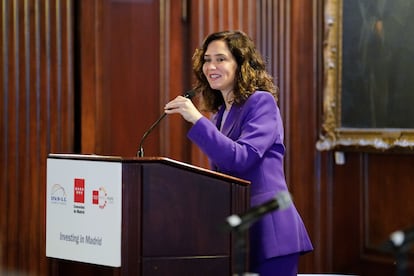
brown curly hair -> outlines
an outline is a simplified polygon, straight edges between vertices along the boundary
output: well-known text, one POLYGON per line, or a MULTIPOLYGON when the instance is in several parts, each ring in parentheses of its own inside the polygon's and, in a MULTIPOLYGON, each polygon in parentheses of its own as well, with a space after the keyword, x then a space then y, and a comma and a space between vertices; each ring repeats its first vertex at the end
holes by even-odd
POLYGON ((233 91, 234 97, 234 103, 242 103, 257 90, 269 91, 277 100, 278 93, 278 89, 273 82, 273 78, 266 70, 266 65, 261 55, 256 48, 251 38, 241 31, 224 31, 209 34, 203 42, 201 48, 196 49, 192 58, 193 62, 193 71, 196 77, 194 87, 195 92, 202 95, 203 108, 207 111, 215 113, 224 102, 221 92, 211 88, 203 72, 204 56, 207 49, 210 43, 217 40, 224 41, 237 62, 235 86, 233 91))

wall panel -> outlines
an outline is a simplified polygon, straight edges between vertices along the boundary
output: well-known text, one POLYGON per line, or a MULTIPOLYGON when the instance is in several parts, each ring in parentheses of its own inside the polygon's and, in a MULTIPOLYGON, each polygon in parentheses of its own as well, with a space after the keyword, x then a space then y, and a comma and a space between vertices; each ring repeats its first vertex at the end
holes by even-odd
POLYGON ((282 71, 287 74, 284 78, 287 93, 281 95, 285 120, 285 139, 287 148, 286 159, 286 176, 298 210, 302 217, 310 235, 315 248, 314 252, 305 256, 301 259, 302 271, 315 272, 321 262, 321 257, 326 255, 323 242, 330 239, 329 233, 325 232, 324 223, 330 223, 325 221, 324 207, 332 208, 324 205, 326 198, 321 197, 324 191, 321 187, 319 171, 322 167, 318 163, 321 157, 314 147, 318 126, 317 115, 318 100, 317 93, 321 86, 318 82, 318 66, 320 62, 316 54, 320 45, 318 41, 318 21, 321 15, 321 1, 296 1, 290 1, 290 5, 286 7, 286 14, 291 14, 286 29, 289 42, 281 52, 287 54, 286 70, 282 71))
MULTIPOLYGON (((141 136, 158 117, 163 109, 159 106, 160 98, 160 59, 159 6, 158 1, 90 1, 80 3, 80 20, 85 28, 80 29, 80 43, 83 47, 80 52, 81 66, 81 91, 82 117, 81 121, 82 137, 82 152, 112 155, 132 156, 136 154, 141 136)), ((156 129, 146 145, 146 150, 149 155, 158 155, 159 141, 159 129, 156 129)))
POLYGON ((1 123, 0 132, 1 138, 0 151, 1 157, 0 178, 1 184, 0 197, 2 214, 0 218, 0 273, 18 273, 36 275, 47 274, 48 266, 45 255, 45 201, 46 157, 49 152, 71 152, 73 145, 73 116, 74 112, 73 77, 73 55, 72 51, 73 35, 73 1, 49 0, 19 0, 9 1, 1 1, 0 34, 1 55, 0 60, 0 117, 1 123))
MULTIPOLYGON (((191 72, 191 55, 192 49, 189 48, 188 43, 190 35, 189 28, 191 17, 189 1, 182 1, 178 2, 172 1, 160 1, 160 47, 160 98, 158 111, 162 113, 162 107, 169 101, 177 96, 182 94, 191 88, 191 75, 187 72, 191 72)), ((176 115, 167 116, 159 126, 160 140, 158 155, 167 156, 178 160, 190 162, 191 154, 188 140, 185 135, 189 126, 180 116, 176 115)))

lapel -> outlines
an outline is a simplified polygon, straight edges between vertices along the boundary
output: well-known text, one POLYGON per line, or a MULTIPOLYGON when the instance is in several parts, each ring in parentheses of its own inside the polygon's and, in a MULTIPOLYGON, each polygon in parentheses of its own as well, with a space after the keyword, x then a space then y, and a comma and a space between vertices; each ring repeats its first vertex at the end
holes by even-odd
MULTIPOLYGON (((240 105, 234 104, 233 104, 229 112, 225 121, 222 129, 222 133, 228 137, 229 137, 231 132, 233 129, 240 114, 242 109, 240 105)), ((219 120, 221 124, 222 116, 224 111, 224 108, 222 108, 223 110, 220 110, 220 113, 219 120)), ((217 125, 220 126, 220 124, 217 125)))
POLYGON ((216 125, 217 129, 221 130, 220 129, 220 128, 224 112, 224 110, 223 106, 221 107, 220 107, 218 111, 212 118, 213 123, 216 125))

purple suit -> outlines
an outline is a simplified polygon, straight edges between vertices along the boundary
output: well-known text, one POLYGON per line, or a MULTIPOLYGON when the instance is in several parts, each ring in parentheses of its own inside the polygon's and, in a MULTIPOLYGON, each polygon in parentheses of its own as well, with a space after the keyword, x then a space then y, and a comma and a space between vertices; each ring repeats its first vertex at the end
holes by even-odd
MULTIPOLYGON (((242 105, 233 104, 222 128, 222 132, 219 131, 224 110, 224 106, 213 116, 211 121, 204 117, 197 121, 189 131, 188 136, 208 157, 213 170, 251 181, 251 206, 255 206, 273 198, 278 192, 287 190, 283 166, 283 158, 285 151, 283 143, 283 125, 278 107, 274 98, 269 92, 257 91, 242 105)), ((266 215, 253 225, 250 230, 251 237, 250 244, 252 266, 258 265, 268 258, 295 253, 302 253, 314 250, 301 218, 293 204, 285 210, 276 211, 266 215)))

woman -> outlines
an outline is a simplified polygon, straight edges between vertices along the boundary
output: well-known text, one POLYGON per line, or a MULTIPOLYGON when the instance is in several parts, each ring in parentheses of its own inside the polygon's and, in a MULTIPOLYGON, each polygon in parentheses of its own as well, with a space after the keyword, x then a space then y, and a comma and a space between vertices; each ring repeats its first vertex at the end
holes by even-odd
MULTIPOLYGON (((187 136, 207 155, 213 170, 251 181, 251 206, 259 205, 273 198, 277 193, 287 191, 283 166, 283 158, 285 151, 283 143, 283 125, 276 101, 277 91, 272 78, 266 71, 263 59, 256 49, 254 43, 245 33, 238 31, 225 31, 212 34, 206 37, 201 48, 197 49, 193 57, 193 70, 196 76, 196 85, 194 89, 201 98, 202 109, 214 113, 211 120, 203 116, 188 98, 179 96, 164 106, 167 114, 180 113, 184 119, 193 124, 187 136)), ((295 207, 292 204, 289 208, 270 213, 264 216, 250 228, 250 257, 251 271, 263 275, 297 275, 299 255, 312 250, 313 248, 303 223, 295 207)))

